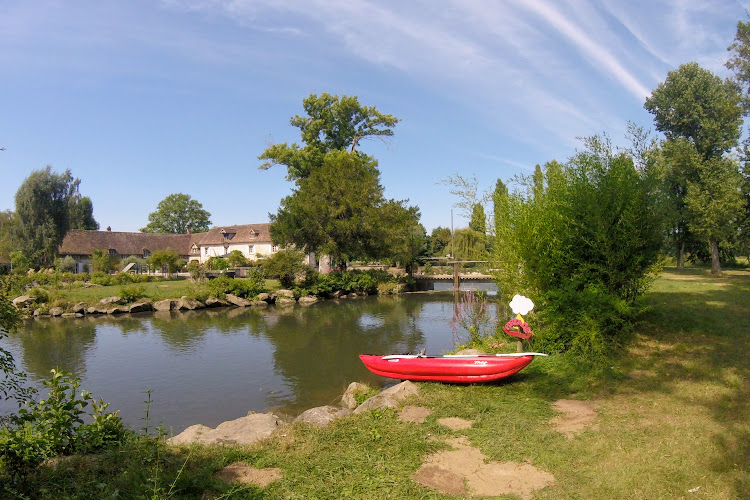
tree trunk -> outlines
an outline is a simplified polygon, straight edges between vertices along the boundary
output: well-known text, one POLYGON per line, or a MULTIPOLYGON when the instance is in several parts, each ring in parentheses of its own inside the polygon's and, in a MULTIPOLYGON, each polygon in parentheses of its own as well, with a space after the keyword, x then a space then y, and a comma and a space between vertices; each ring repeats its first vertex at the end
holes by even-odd
POLYGON ((711 270, 711 275, 721 275, 722 273, 719 256, 718 242, 714 239, 710 240, 711 254, 712 263, 711 270))
POLYGON ((676 265, 677 269, 684 270, 685 264, 685 252, 684 248, 685 248, 684 242, 680 244, 680 245, 677 256, 677 263, 676 265))

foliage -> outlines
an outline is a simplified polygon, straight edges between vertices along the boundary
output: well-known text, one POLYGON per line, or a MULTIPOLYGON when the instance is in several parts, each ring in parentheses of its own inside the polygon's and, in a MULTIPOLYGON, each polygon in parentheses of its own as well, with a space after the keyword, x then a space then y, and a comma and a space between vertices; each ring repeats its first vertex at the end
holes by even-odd
POLYGON ((377 294, 379 285, 386 283, 395 283, 397 279, 385 271, 372 269, 365 271, 356 270, 348 271, 334 270, 327 273, 313 273, 309 275, 302 287, 302 291, 306 294, 311 294, 323 297, 331 296, 336 292, 342 292, 346 294, 353 293, 377 294))
POLYGON ((76 268, 76 263, 74 258, 68 255, 62 258, 55 259, 54 267, 57 271, 62 272, 75 272, 76 268))
POLYGON ((262 269, 269 278, 278 278, 283 288, 292 288, 298 276, 304 276, 309 266, 304 263, 305 254, 302 251, 289 248, 280 250, 262 261, 262 269))
POLYGON ((428 256, 429 251, 425 228, 419 223, 420 213, 417 207, 407 207, 404 202, 389 200, 381 205, 379 223, 383 234, 388 234, 388 238, 381 238, 381 249, 373 251, 374 255, 382 257, 388 256, 400 263, 407 273, 412 274, 421 259, 428 256))
POLYGON ((485 213, 484 208, 480 203, 476 203, 472 210, 471 219, 469 224, 469 228, 476 232, 484 234, 486 233, 486 217, 485 213))
POLYGON ((205 280, 206 270, 206 266, 192 259, 187 265, 187 269, 190 274, 192 280, 197 282, 205 280))
POLYGON ((607 138, 594 137, 586 140, 584 150, 579 152, 560 170, 545 168, 543 185, 528 177, 518 179, 526 193, 516 192, 506 200, 496 199, 509 208, 505 220, 496 217, 496 231, 511 248, 496 251, 494 267, 506 270, 500 290, 507 298, 518 292, 531 297, 537 304, 541 327, 535 337, 540 346, 550 351, 570 351, 600 359, 627 340, 632 330, 632 319, 638 311, 635 301, 646 291, 658 267, 661 238, 661 220, 656 202, 650 194, 651 173, 637 170, 631 157, 624 153, 614 153, 607 138))
POLYGON ((202 204, 183 193, 170 194, 157 205, 156 211, 149 214, 148 218, 149 222, 141 231, 149 233, 161 233, 184 234, 190 232, 207 232, 210 226, 210 213, 202 208, 202 204))
POLYGON ((79 198, 77 202, 72 204, 70 208, 70 229, 85 230, 98 230, 100 226, 93 216, 93 204, 90 198, 85 196, 79 198))
POLYGON ((73 227, 94 223, 91 204, 88 198, 82 199, 78 191, 80 180, 73 178, 69 169, 61 174, 53 173, 49 165, 45 169, 33 171, 20 186, 15 195, 14 236, 13 247, 28 256, 33 266, 41 266, 51 264, 66 233, 73 227))
POLYGON ((111 279, 110 275, 104 273, 100 271, 95 271, 90 274, 90 282, 97 285, 106 286, 110 285, 111 279))
POLYGON ((459 345, 468 342, 469 346, 476 347, 481 343, 483 338, 494 335, 495 329, 495 320, 490 316, 487 299, 485 295, 469 291, 462 294, 455 306, 451 325, 453 329, 453 335, 454 345, 459 345), (468 339, 463 338, 464 332, 468 333, 468 339))
POLYGON ((13 270, 16 274, 25 273, 30 269, 31 262, 24 252, 20 251, 13 251, 10 255, 11 265, 13 270))
POLYGON ((233 278, 223 275, 209 281, 206 285, 211 296, 223 299, 226 294, 230 294, 244 298, 251 298, 256 296, 265 290, 265 280, 263 276, 260 272, 249 272, 247 278, 233 278))
POLYGON ((107 249, 96 249, 92 251, 91 260, 92 271, 108 274, 114 271, 118 260, 117 256, 111 255, 107 249))
POLYGON ((469 228, 455 230, 453 238, 453 257, 457 259, 466 260, 485 260, 487 257, 487 239, 485 234, 473 230, 469 228))
POLYGON ((460 199, 452 206, 457 208, 460 214, 466 218, 471 220, 476 205, 480 205, 485 201, 486 197, 478 192, 479 186, 478 180, 475 175, 470 178, 466 178, 457 173, 453 176, 450 176, 440 181, 441 184, 451 186, 450 193, 460 199))
POLYGON ((145 296, 145 287, 137 285, 131 285, 122 287, 119 294, 122 299, 127 303, 131 303, 136 301, 145 296))
POLYGON ((323 165, 325 154, 334 151, 344 151, 348 149, 353 153, 361 140, 372 137, 386 137, 394 135, 392 129, 398 122, 398 118, 379 112, 374 106, 361 106, 356 96, 338 96, 322 93, 320 96, 313 94, 303 100, 303 107, 307 116, 295 116, 290 121, 291 125, 299 128, 304 146, 281 144, 270 145, 258 158, 266 161, 259 168, 266 169, 279 164, 287 166, 287 179, 297 183, 311 175, 314 170, 323 165))
POLYGON ((223 257, 211 256, 206 263, 206 267, 210 270, 225 270, 229 268, 229 264, 227 260, 223 257))
POLYGON ((230 268, 244 267, 248 265, 248 261, 240 250, 232 250, 226 258, 228 264, 230 268))
POLYGON ((53 369, 51 378, 43 382, 48 391, 48 397, 39 401, 28 401, 25 408, 20 409, 11 426, 0 428, 0 456, 11 469, 37 464, 46 459, 58 455, 68 455, 74 453, 89 453, 99 451, 121 442, 127 434, 126 430, 116 412, 110 414, 105 411, 108 405, 101 400, 97 402, 88 391, 82 391, 79 396, 76 392, 80 385, 80 379, 53 369), (91 404, 92 411, 89 415, 93 422, 84 423, 85 408, 91 404))
POLYGON ((449 246, 452 240, 452 236, 450 228, 446 228, 439 226, 434 228, 430 236, 430 254, 433 256, 445 256, 445 254, 451 250, 449 246))
POLYGON ((166 269, 167 273, 170 274, 175 272, 185 265, 184 260, 180 258, 176 251, 172 249, 166 249, 164 250, 159 250, 155 251, 149 256, 148 261, 149 264, 152 268, 162 270, 166 269))
MULTIPOLYGON (((11 353, 0 346, 0 401, 5 400, 14 399, 21 404, 33 395, 33 390, 25 387, 26 374, 16 369, 14 359, 11 353)), ((8 333, 16 330, 20 321, 20 315, 17 309, 13 305, 8 296, 10 285, 7 278, 0 280, 0 340, 5 337, 8 333)), ((4 423, 1 415, 0 417, 0 424, 4 423)))
POLYGON ((0 211, 0 257, 6 258, 10 258, 10 254, 14 251, 13 244, 14 227, 15 220, 13 212, 9 210, 0 211))

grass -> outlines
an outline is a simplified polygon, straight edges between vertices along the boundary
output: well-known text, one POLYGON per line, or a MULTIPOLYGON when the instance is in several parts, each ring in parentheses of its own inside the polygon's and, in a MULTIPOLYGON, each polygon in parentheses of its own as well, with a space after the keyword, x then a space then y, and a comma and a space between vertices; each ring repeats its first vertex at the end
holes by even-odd
MULTIPOLYGON (((80 286, 64 287, 54 291, 56 298, 63 298, 72 304, 82 302, 93 304, 104 298, 118 296, 122 288, 135 286, 144 288, 145 298, 155 301, 171 298, 179 298, 183 296, 189 296, 205 288, 205 283, 195 283, 188 279, 175 279, 175 280, 140 283, 133 285, 119 285, 84 287, 80 286)), ((265 280, 265 287, 268 292, 280 289, 279 280, 265 280)), ((235 278, 241 280, 244 278, 235 278)))
POLYGON ((564 357, 539 358, 511 380, 493 385, 461 386, 423 383, 417 402, 433 411, 424 425, 399 422, 395 410, 384 410, 340 420, 324 429, 300 425, 286 427, 275 439, 253 447, 200 447, 166 448, 162 444, 144 448, 143 439, 92 460, 75 459, 56 468, 42 466, 27 477, 23 492, 38 498, 453 498, 421 487, 410 479, 426 455, 446 447, 440 439, 461 433, 492 460, 528 462, 555 475, 555 485, 536 492, 535 499, 741 499, 750 496, 750 270, 729 270, 719 279, 698 268, 678 272, 668 268, 645 298, 646 311, 640 325, 637 340, 624 355, 605 366, 592 366, 564 357), (560 398, 594 400, 600 407, 595 425, 571 440, 552 429, 548 421, 556 415, 550 404, 560 398), (214 472, 235 461, 244 461, 257 467, 280 467, 285 477, 264 489, 226 485, 213 477, 214 472), (462 417, 474 421, 473 428, 455 433, 437 423, 439 417, 462 417), (154 446, 162 446, 160 459, 154 459, 154 446))

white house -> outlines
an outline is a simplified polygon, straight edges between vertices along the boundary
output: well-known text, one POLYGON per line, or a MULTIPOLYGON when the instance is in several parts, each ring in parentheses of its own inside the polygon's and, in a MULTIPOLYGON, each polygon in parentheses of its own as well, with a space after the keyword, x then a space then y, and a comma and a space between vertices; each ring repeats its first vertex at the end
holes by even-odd
POLYGON ((270 223, 224 226, 215 226, 205 233, 195 234, 190 248, 189 261, 196 260, 201 263, 205 263, 210 257, 223 257, 235 250, 240 251, 248 260, 256 260, 261 257, 268 256, 278 251, 278 246, 274 245, 269 232, 270 223))

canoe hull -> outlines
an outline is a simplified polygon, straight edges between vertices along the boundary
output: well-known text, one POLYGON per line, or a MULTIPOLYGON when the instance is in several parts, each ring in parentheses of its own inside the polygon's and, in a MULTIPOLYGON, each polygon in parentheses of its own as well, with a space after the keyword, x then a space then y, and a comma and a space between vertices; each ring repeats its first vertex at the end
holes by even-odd
POLYGON ((455 383, 476 383, 489 382, 508 377, 516 373, 532 362, 533 356, 498 357, 494 356, 448 357, 393 357, 369 355, 360 355, 360 359, 370 371, 378 375, 395 379, 415 381, 433 381, 455 383))

